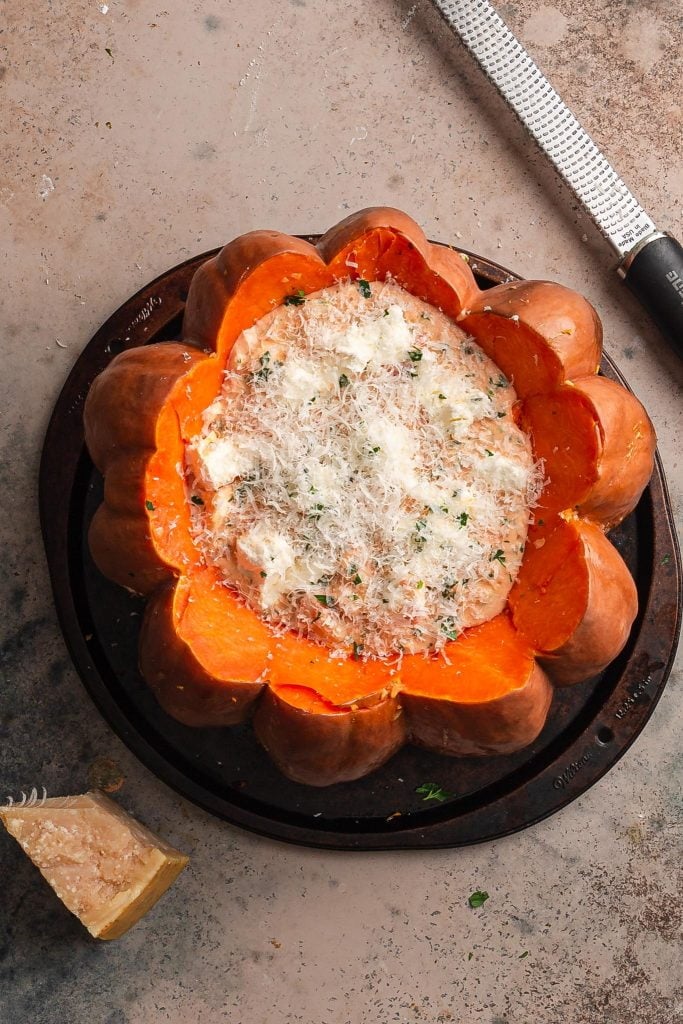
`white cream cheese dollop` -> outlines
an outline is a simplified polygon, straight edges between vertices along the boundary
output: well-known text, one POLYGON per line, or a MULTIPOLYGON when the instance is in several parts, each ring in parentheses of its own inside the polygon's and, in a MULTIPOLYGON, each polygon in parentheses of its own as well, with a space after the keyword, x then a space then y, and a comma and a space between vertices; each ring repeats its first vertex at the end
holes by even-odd
POLYGON ((520 565, 529 518, 542 479, 527 439, 511 419, 514 389, 482 351, 445 315, 389 281, 370 283, 368 296, 354 282, 340 284, 274 310, 237 339, 227 368, 224 392, 205 412, 203 429, 187 449, 188 485, 200 488, 204 503, 193 507, 194 540, 203 556, 273 627, 294 629, 342 653, 353 650, 383 658, 400 652, 438 650, 465 628, 501 611, 520 565))

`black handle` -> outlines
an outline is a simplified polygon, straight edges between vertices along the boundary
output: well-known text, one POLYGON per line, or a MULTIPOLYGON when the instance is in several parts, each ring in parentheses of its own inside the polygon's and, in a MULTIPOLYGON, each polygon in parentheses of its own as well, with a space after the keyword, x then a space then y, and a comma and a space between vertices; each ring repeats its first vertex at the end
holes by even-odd
POLYGON ((673 236, 657 234, 650 240, 646 239, 621 264, 618 271, 631 291, 637 296, 679 355, 683 357, 683 247, 673 236))

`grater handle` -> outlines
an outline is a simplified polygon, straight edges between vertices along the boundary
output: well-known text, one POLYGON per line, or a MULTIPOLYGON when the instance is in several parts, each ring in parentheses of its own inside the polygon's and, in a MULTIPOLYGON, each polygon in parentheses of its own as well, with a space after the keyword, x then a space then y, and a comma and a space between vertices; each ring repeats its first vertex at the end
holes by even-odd
POLYGON ((683 356, 683 247, 672 235, 656 232, 646 238, 627 255, 618 268, 619 275, 648 312, 679 356, 683 356))

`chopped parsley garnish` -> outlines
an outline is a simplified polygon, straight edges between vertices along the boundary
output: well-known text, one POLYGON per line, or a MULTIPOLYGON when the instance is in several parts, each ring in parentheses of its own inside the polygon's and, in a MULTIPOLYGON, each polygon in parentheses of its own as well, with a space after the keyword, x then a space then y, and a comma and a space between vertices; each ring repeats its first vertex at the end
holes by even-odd
POLYGON ((326 607, 333 607, 335 604, 335 600, 332 596, 316 594, 314 596, 317 601, 321 604, 326 607))
POLYGON ((362 583, 362 579, 357 572, 355 574, 351 579, 352 583, 355 585, 359 585, 362 583))
POLYGON ((408 351, 408 356, 412 363, 416 363, 421 361, 423 356, 422 350, 417 347, 408 351))
POLYGON ((432 782, 428 782, 422 784, 414 790, 416 793, 422 795, 424 801, 434 800, 439 802, 443 802, 453 797, 455 795, 440 787, 437 783, 432 782))
POLYGON ((509 382, 505 375, 501 374, 500 375, 497 380, 493 382, 495 387, 499 388, 508 387, 509 382))
POLYGON ((325 505, 318 503, 313 506, 313 508, 308 514, 308 518, 316 521, 320 519, 322 513, 325 509, 325 505))
POLYGON ((445 599, 449 600, 453 599, 455 592, 456 582, 449 582, 445 581, 443 587, 442 591, 442 595, 445 599))
POLYGON ((442 619, 440 626, 441 632, 450 640, 455 641, 459 635, 457 630, 455 627, 455 622, 452 616, 449 616, 442 619))
MULTIPOLYGON (((524 959, 529 955, 529 951, 527 950, 528 951, 524 951, 519 957, 520 961, 522 959, 524 959)), ((561 332, 564 333, 566 332, 561 332)))
POLYGON ((424 582, 423 580, 419 580, 416 585, 416 589, 423 589, 424 587, 424 582))
POLYGON ((371 298, 371 290, 369 282, 367 280, 360 278, 362 279, 358 279, 358 285, 360 293, 364 298, 371 298))
POLYGON ((470 517, 467 512, 463 512, 458 516, 458 520, 460 527, 465 527, 468 522, 470 517))
POLYGON ((261 578, 267 578, 267 574, 265 571, 261 570, 260 573, 261 578))
POLYGON ((497 549, 494 554, 491 554, 490 561, 497 560, 501 565, 505 565, 506 560, 504 552, 502 549, 497 549))
POLYGON ((489 895, 486 891, 476 890, 468 897, 468 903, 470 907, 475 909, 481 907, 489 899, 489 895))
POLYGON ((339 377, 339 387, 343 389, 348 386, 350 382, 348 376, 345 374, 341 374, 339 377))
POLYGON ((446 400, 447 398, 447 396, 445 394, 441 393, 438 394, 438 399, 441 400, 446 400))
POLYGON ((271 357, 269 351, 265 351, 259 358, 259 363, 260 369, 251 374, 251 380, 267 381, 272 371, 270 364, 271 357))
POLYGON ((196 494, 192 494, 191 499, 192 503, 199 506, 203 506, 204 502, 202 498, 196 494))
POLYGON ((489 449, 485 449, 485 454, 489 457, 493 457, 494 453, 490 450, 489 449))
POLYGON ((384 310, 384 314, 382 315, 386 316, 384 317, 389 316, 389 310, 388 308, 384 310))
POLYGON ((305 293, 301 288, 294 293, 285 296, 283 300, 284 305, 300 306, 304 304, 305 300, 305 293))
POLYGON ((416 522, 415 527, 416 532, 413 536, 413 540, 418 550, 422 550, 427 542, 427 539, 424 532, 427 525, 425 520, 421 519, 416 522))
POLYGON ((155 507, 152 501, 148 499, 145 502, 145 506, 148 511, 154 511, 155 507))
POLYGON ((236 487, 234 496, 236 501, 239 503, 243 502, 250 492, 250 486, 256 482, 256 476, 252 474, 242 479, 239 485, 236 487))

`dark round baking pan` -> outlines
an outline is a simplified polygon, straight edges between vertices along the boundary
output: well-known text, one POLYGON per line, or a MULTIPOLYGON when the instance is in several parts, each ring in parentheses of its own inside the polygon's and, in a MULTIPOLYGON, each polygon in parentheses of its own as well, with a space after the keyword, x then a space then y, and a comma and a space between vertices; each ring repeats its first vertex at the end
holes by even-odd
MULTIPOLYGON (((317 790, 284 779, 257 743, 249 725, 224 729, 190 729, 162 712, 137 671, 137 646, 143 601, 101 577, 90 559, 86 539, 89 522, 102 498, 102 482, 84 447, 82 415, 84 401, 93 378, 124 348, 178 338, 187 290, 195 269, 214 253, 205 253, 166 272, 123 304, 98 331, 79 356, 57 401, 46 435, 40 471, 41 524, 58 615, 70 654, 87 690, 115 732, 152 772, 187 798, 225 820, 270 837, 310 846, 363 850, 461 846, 488 840, 520 830, 561 809, 591 786, 617 762, 644 727, 663 690, 674 658, 680 622, 681 567, 665 482, 659 458, 651 482, 634 513, 610 535, 636 580, 641 608, 626 648, 604 673, 582 684, 557 690, 545 729, 533 745, 516 754, 477 759, 443 757, 408 745, 379 770, 362 780, 317 790), (430 800, 417 791, 425 783, 435 783, 445 800, 430 800)), ((515 274, 481 257, 468 254, 481 288, 516 278, 515 274)), ((605 357, 601 372, 624 383, 614 364, 605 357)))

